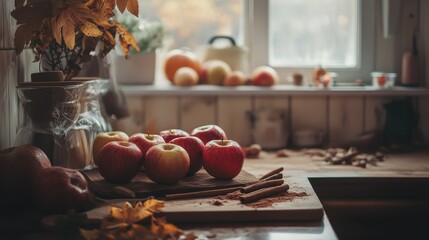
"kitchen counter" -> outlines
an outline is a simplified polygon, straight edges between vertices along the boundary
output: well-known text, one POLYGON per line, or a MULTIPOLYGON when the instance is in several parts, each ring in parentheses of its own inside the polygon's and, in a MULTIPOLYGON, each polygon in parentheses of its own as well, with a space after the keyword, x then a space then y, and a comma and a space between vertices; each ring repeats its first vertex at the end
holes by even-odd
MULTIPOLYGON (((393 237, 404 237, 405 232, 412 232, 411 237, 419 236, 424 233, 424 227, 428 224, 427 220, 422 220, 429 212, 429 154, 427 150, 418 152, 390 154, 384 162, 380 162, 378 166, 369 166, 365 169, 353 166, 341 165, 330 165, 324 161, 314 160, 305 155, 298 155, 282 158, 277 157, 274 153, 262 152, 259 159, 245 159, 244 169, 258 177, 275 168, 281 166, 285 168, 284 173, 286 182, 288 176, 293 175, 308 177, 324 207, 325 213, 322 221, 311 222, 273 222, 227 223, 176 224, 181 228, 187 231, 193 231, 197 236, 206 237, 210 239, 333 239, 342 238, 353 239, 393 237), (401 229, 397 225, 401 223, 401 229), (386 235, 386 231, 391 233, 386 235)), ((21 232, 19 227, 28 226, 34 219, 22 216, 12 219, 1 216, 0 221, 2 231, 0 238, 9 237, 8 233, 15 232, 21 232)), ((32 231, 37 229, 33 221, 32 231)))
POLYGON ((204 234, 208 232, 216 233, 217 239, 337 239, 336 230, 341 233, 340 238, 353 239, 374 239, 386 237, 392 239, 404 237, 404 232, 411 229, 414 233, 408 233, 408 237, 420 236, 425 222, 416 225, 413 221, 419 221, 420 216, 416 216, 416 212, 422 211, 422 215, 429 212, 429 205, 425 203, 429 196, 429 151, 424 151, 409 153, 399 153, 388 155, 384 162, 380 162, 378 166, 370 166, 366 168, 344 165, 331 165, 321 160, 313 160, 307 155, 298 155, 281 158, 272 153, 262 152, 258 159, 245 159, 244 169, 258 177, 277 167, 285 167, 286 180, 288 175, 298 175, 308 177, 328 213, 321 222, 287 222, 242 224, 238 223, 185 225, 182 228, 204 234), (383 216, 390 217, 396 222, 401 223, 403 228, 395 231, 395 225, 386 220, 383 216), (362 221, 379 227, 376 230, 372 229, 366 230, 361 227, 367 227, 362 221), (403 225, 401 216, 406 216, 413 226, 403 225), (331 226, 330 212, 336 218, 331 226), (389 229, 390 234, 386 234, 384 227, 389 229), (355 220, 348 215, 351 210, 355 220), (387 221, 386 225, 378 223, 387 221), (368 217, 376 219, 371 221, 368 217), (421 229, 417 232, 414 228, 421 229), (357 213, 352 209, 358 209, 357 213))
POLYGON ((307 176, 323 205, 326 213, 339 239, 418 239, 427 234, 425 230, 429 224, 427 217, 429 213, 429 150, 415 152, 403 153, 393 153, 387 156, 386 160, 375 166, 370 165, 366 168, 346 165, 331 165, 321 160, 314 160, 310 157, 305 155, 299 155, 283 158, 276 157, 274 153, 263 153, 259 159, 247 159, 244 168, 253 173, 262 173, 279 166, 284 166, 286 174, 307 176))

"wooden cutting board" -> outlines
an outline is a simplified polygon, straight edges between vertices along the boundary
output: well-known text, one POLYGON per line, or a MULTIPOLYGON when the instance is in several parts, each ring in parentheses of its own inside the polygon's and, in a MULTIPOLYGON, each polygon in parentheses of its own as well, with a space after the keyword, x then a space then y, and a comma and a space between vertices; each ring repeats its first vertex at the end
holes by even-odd
MULTIPOLYGON (((288 192, 305 192, 308 196, 296 197, 287 201, 276 203, 269 207, 259 208, 250 207, 242 204, 237 200, 219 200, 223 204, 219 206, 213 204, 216 199, 212 198, 207 198, 187 200, 166 201, 165 206, 160 214, 166 217, 169 222, 178 223, 192 222, 196 223, 211 222, 243 222, 256 221, 260 222, 267 221, 320 221, 323 217, 323 207, 311 186, 307 178, 292 176, 287 176, 283 179, 289 184, 290 188, 288 192)), ((101 218, 109 212, 109 207, 105 206, 89 211, 88 218, 101 218)), ((122 206, 123 202, 116 202, 114 206, 122 206)))
POLYGON ((256 177, 246 171, 242 170, 238 176, 231 180, 219 180, 212 177, 203 169, 193 175, 183 179, 176 184, 168 185, 162 185, 154 183, 148 178, 144 172, 139 172, 137 176, 133 178, 131 182, 126 184, 116 184, 106 181, 99 173, 98 169, 94 169, 90 170, 82 171, 88 182, 90 190, 98 196, 107 199, 120 198, 124 198, 124 196, 120 195, 112 189, 117 186, 122 186, 127 188, 133 190, 138 198, 144 198, 150 196, 154 196, 158 197, 166 194, 187 192, 223 188, 239 186, 242 186, 254 183, 258 181, 256 177))

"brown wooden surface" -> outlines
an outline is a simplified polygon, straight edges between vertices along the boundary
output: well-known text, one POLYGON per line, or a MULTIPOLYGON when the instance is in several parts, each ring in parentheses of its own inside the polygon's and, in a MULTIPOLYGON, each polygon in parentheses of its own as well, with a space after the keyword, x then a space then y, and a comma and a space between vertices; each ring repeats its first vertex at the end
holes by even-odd
POLYGON ((302 175, 311 178, 335 178, 354 177, 358 178, 375 177, 379 178, 384 177, 388 178, 395 177, 411 178, 420 177, 429 177, 429 149, 419 151, 398 153, 388 153, 384 162, 379 162, 377 166, 368 165, 367 168, 363 168, 347 165, 331 165, 321 160, 312 160, 310 156, 299 153, 292 154, 288 157, 277 157, 275 152, 261 152, 260 157, 256 159, 246 159, 243 168, 250 173, 258 177, 277 167, 284 167, 284 174, 302 175))
POLYGON ((83 172, 89 183, 90 190, 98 196, 105 198, 119 198, 124 197, 112 190, 116 186, 123 186, 134 191, 138 198, 144 198, 150 196, 163 196, 167 194, 188 192, 222 188, 247 185, 259 181, 256 177, 249 173, 243 170, 238 176, 231 180, 219 180, 214 178, 202 169, 194 175, 184 178, 176 184, 168 185, 161 185, 153 182, 148 178, 144 172, 139 172, 137 176, 133 178, 131 182, 126 184, 116 184, 108 182, 99 174, 98 169, 88 170, 83 172))
MULTIPOLYGON (((223 205, 217 206, 212 203, 217 200, 212 197, 196 199, 182 200, 166 201, 165 206, 161 211, 162 215, 172 222, 190 222, 194 223, 213 222, 246 222, 285 221, 320 221, 323 217, 323 207, 311 186, 307 178, 296 176, 287 176, 283 179, 290 187, 289 192, 294 192, 296 193, 303 192, 307 193, 307 196, 296 197, 290 200, 273 204, 272 206, 261 208, 256 208, 242 204, 237 200, 218 200, 223 205)), ((93 218, 101 218, 109 213, 109 207, 105 206, 88 212, 88 217, 93 218)), ((122 206, 123 202, 119 202, 114 205, 122 206)))

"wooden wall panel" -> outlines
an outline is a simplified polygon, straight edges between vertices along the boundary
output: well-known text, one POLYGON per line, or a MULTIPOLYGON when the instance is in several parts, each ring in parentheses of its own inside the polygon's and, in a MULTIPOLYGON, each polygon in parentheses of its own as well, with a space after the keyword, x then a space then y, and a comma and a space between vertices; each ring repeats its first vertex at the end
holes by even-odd
POLYGON ((364 103, 362 97, 331 97, 329 101, 329 145, 334 146, 340 146, 353 140, 358 136, 363 133, 364 129, 364 103))
POLYGON ((170 129, 179 127, 179 116, 178 97, 143 97, 144 111, 144 117, 143 132, 157 133, 162 130, 170 129))
POLYGON ((271 116, 272 118, 274 115, 274 119, 270 120, 266 119, 262 119, 259 126, 257 121, 252 129, 254 142, 259 144, 264 147, 268 149, 273 148, 273 149, 287 147, 289 143, 289 138, 291 133, 290 116, 290 98, 286 96, 277 97, 263 96, 258 97, 254 97, 254 104, 253 108, 255 113, 268 110, 272 110, 276 112, 276 114, 271 116), (272 141, 267 141, 266 135, 270 135, 268 134, 273 135, 269 138, 272 141), (265 142, 263 143, 259 142, 262 138, 265 142), (279 121, 283 123, 279 125, 279 121), (277 113, 282 114, 277 116, 277 113), (278 119, 279 116, 283 116, 278 119), (260 128, 256 132, 257 128, 260 128))
POLYGON ((223 97, 218 99, 218 125, 224 129, 229 139, 232 139, 236 141, 242 146, 247 146, 252 144, 252 138, 250 128, 250 122, 246 116, 246 112, 252 110, 251 97, 223 97))
POLYGON ((216 114, 217 108, 217 97, 179 97, 180 116, 178 128, 182 129, 190 133, 194 128, 204 125, 211 124, 217 124, 216 114))
POLYGON ((385 121, 385 115, 384 104, 390 101, 390 98, 384 97, 364 97, 365 111, 364 115, 365 119, 364 126, 364 131, 368 132, 373 131, 380 131, 383 129, 385 121))
POLYGON ((307 130, 318 130, 326 132, 328 131, 327 104, 328 102, 327 97, 314 97, 302 96, 292 97, 291 104, 291 123, 292 135, 294 131, 307 130))
POLYGON ((127 104, 129 109, 130 115, 130 116, 119 120, 111 119, 110 123, 111 122, 113 130, 119 130, 124 132, 130 135, 141 132, 143 131, 144 117, 144 107, 143 102, 141 97, 127 97, 127 104))

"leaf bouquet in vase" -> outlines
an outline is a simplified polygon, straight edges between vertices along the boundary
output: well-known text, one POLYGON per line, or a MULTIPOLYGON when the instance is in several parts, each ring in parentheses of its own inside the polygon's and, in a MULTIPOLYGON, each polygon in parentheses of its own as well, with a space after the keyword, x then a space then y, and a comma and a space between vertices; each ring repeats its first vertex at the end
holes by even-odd
POLYGON ((118 38, 124 56, 128 56, 129 48, 139 49, 133 36, 127 32, 124 26, 112 18, 116 6, 122 14, 126 9, 134 15, 138 16, 138 0, 15 0, 15 8, 10 14, 18 21, 14 41, 18 56, 27 46, 33 50, 35 57, 34 61, 39 63, 39 73, 32 73, 31 82, 18 83, 18 93, 24 113, 15 144, 22 144, 31 143, 44 150, 54 165, 76 168, 83 168, 91 162, 90 146, 93 142, 86 132, 94 128, 94 123, 86 114, 89 110, 87 99, 88 89, 95 89, 89 86, 90 82, 75 78, 84 64, 90 60, 95 51, 101 57, 105 57, 115 46, 118 38))

